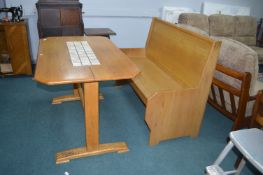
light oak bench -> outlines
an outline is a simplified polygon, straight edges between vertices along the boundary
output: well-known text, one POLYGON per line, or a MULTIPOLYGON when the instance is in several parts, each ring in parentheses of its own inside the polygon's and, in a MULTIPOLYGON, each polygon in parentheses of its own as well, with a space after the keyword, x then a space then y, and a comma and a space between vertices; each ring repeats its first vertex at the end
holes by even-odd
POLYGON ((133 62, 139 67, 141 73, 130 81, 132 86, 146 106, 145 120, 150 130, 150 145, 158 144, 160 141, 185 136, 195 137, 198 135, 205 108, 219 51, 221 42, 213 40, 209 38, 178 27, 176 25, 162 21, 154 17, 153 19, 145 48, 138 48, 122 49, 123 52, 130 57, 133 62))

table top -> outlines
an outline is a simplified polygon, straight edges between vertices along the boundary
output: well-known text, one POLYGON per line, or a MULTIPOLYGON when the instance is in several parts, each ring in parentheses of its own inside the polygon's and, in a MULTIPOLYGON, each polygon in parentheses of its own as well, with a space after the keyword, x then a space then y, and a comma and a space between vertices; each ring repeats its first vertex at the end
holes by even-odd
POLYGON ((136 76, 139 72, 139 70, 133 62, 118 48, 107 38, 105 37, 94 36, 90 37, 84 36, 77 36, 71 37, 66 36, 64 37, 50 37, 40 40, 37 63, 36 67, 35 76, 34 75, 35 80, 41 83, 50 85, 63 84, 67 84, 89 82, 112 80, 130 79, 136 76), (87 41, 96 55, 101 64, 100 65, 82 66, 73 66, 71 62, 69 52, 66 43, 68 41, 87 41))
POLYGON ((103 36, 116 35, 116 33, 109 28, 86 28, 85 27, 84 32, 87 36, 103 36))

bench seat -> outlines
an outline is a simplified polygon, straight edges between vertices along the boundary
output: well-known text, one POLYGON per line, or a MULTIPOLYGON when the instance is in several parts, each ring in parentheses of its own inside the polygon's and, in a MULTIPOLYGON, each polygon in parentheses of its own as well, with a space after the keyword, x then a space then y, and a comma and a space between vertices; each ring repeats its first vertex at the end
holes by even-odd
MULTIPOLYGON (((137 66, 141 71, 140 76, 135 77, 132 81, 131 83, 133 87, 137 89, 138 90, 135 91, 140 92, 139 95, 142 100, 145 104, 147 103, 147 99, 149 99, 155 95, 157 91, 158 92, 170 91, 176 89, 183 89, 182 84, 178 83, 170 76, 161 69, 156 65, 144 56, 140 57, 134 57, 130 56, 130 58, 137 66)), ((136 52, 136 48, 132 51, 136 52)), ((122 51, 126 52, 125 50, 122 51)))

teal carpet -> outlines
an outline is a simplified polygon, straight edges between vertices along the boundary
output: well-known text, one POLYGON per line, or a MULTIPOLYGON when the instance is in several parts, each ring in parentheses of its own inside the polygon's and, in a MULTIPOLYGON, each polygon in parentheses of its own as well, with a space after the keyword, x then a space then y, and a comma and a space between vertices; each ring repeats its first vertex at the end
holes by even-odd
MULTIPOLYGON (((32 80, 32 77, 14 77, 12 78, 0 78, 0 175, 64 175, 66 171, 71 175, 173 175, 199 175, 204 174, 204 168, 213 162, 225 145, 227 137, 231 127, 231 122, 211 107, 207 106, 199 137, 195 139, 186 137, 163 142, 154 147, 149 147, 148 142, 149 132, 144 120, 145 107, 128 84, 120 87, 114 87, 114 82, 101 83, 100 88, 100 92, 104 95, 105 99, 100 102, 100 143, 123 141, 128 143, 130 151, 123 154, 114 153, 91 157, 72 160, 70 163, 55 165, 55 153, 67 149, 84 146, 85 142, 84 137, 84 123, 83 111, 80 102, 69 102, 58 105, 51 105, 51 98, 71 92, 71 86, 47 86, 39 84, 32 80)), ((226 160, 223 165, 227 169, 231 168, 235 159, 235 155, 233 152, 226 160)), ((249 166, 244 169, 243 174, 254 174, 249 166)))

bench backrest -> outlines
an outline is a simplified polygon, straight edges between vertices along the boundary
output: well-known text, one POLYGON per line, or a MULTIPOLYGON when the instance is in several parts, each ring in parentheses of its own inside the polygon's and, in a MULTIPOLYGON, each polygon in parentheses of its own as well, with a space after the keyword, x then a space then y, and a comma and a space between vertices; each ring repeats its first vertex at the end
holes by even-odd
POLYGON ((181 84, 185 87, 193 88, 199 85, 200 82, 205 73, 204 69, 207 64, 210 57, 214 57, 220 46, 220 44, 209 38, 182 28, 180 28, 173 24, 154 18, 152 22, 147 41, 146 46, 146 56, 175 80, 181 84), (214 50, 216 42, 217 44, 216 49, 217 51, 214 50))

